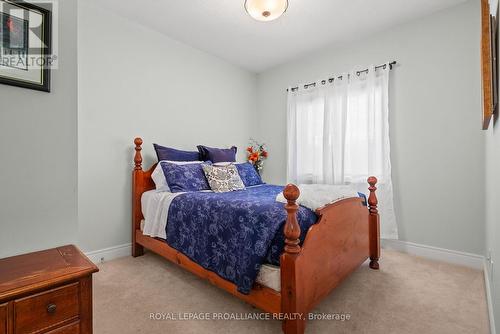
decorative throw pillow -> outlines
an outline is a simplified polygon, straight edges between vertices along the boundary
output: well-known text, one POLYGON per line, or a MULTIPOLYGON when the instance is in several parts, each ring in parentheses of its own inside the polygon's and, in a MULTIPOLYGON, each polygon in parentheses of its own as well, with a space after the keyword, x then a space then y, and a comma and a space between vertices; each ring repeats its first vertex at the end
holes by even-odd
POLYGON ((235 146, 228 149, 213 148, 201 145, 197 146, 201 159, 204 161, 210 161, 214 163, 221 162, 235 162, 236 160, 237 147, 235 146))
POLYGON ((162 167, 162 163, 171 163, 180 165, 185 164, 191 164, 196 163, 200 164, 204 162, 200 161, 160 161, 155 168, 151 176, 157 190, 170 192, 170 190, 162 167))
POLYGON ((206 165, 205 163, 202 167, 211 189, 215 192, 228 192, 237 190, 241 190, 246 189, 238 173, 237 169, 234 165, 220 166, 206 165))
POLYGON ((202 166, 208 163, 198 163, 179 165, 173 163, 163 162, 161 165, 167 182, 171 192, 173 193, 180 192, 185 192, 206 190, 210 190, 210 187, 205 176, 202 166))
POLYGON ((162 146, 157 144, 153 144, 155 150, 157 155, 158 161, 166 160, 171 161, 201 161, 199 152, 191 151, 184 151, 162 146))
POLYGON ((258 185, 263 184, 263 182, 260 176, 255 169, 253 165, 247 162, 245 163, 237 164, 235 165, 238 171, 239 175, 243 182, 245 186, 246 187, 258 185))

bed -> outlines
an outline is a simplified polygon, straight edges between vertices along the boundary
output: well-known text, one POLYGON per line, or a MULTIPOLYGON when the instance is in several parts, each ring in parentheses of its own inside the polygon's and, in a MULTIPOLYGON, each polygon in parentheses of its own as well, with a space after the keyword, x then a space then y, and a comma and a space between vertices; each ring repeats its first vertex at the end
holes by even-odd
MULTIPOLYGON (((226 195, 214 194, 210 192, 173 196, 156 191, 151 175, 156 165, 144 171, 142 167, 142 139, 136 137, 132 192, 132 256, 142 256, 145 247, 241 299, 283 320, 283 330, 285 334, 297 334, 304 333, 308 313, 346 277, 369 258, 371 269, 379 269, 378 261, 380 256, 379 219, 376 194, 376 177, 368 178, 370 194, 367 208, 363 198, 349 198, 330 204, 311 212, 295 203, 300 195, 298 187, 291 184, 284 187, 266 185, 226 195), (224 208, 234 205, 241 208, 243 203, 247 211, 238 218, 243 228, 254 221, 251 215, 271 215, 282 222, 256 231, 249 247, 247 238, 223 245, 226 253, 221 253, 219 248, 216 253, 205 254, 205 248, 200 252, 192 251, 194 239, 199 243, 206 242, 199 237, 212 232, 218 239, 221 235, 230 236, 235 232, 229 228, 217 234, 209 229, 212 206, 220 206, 217 214, 224 215, 224 208), (282 190, 287 203, 283 205, 271 200, 282 190), (219 271, 218 265, 231 270, 219 271), (194 219, 194 213, 204 211, 194 219)), ((206 251, 211 251, 208 244, 206 251)))
MULTIPOLYGON (((141 222, 140 229, 144 235, 166 241, 166 225, 169 209, 173 199, 179 196, 179 193, 174 193, 158 190, 148 190, 141 195, 141 208, 144 218, 141 222)), ((272 249, 266 255, 266 260, 260 268, 254 281, 258 284, 270 288, 279 293, 281 289, 279 259, 275 248, 283 249, 282 242, 285 242, 277 235, 273 241, 273 245, 268 248, 272 249)), ((253 191, 269 187, 266 185, 250 187, 249 191, 253 191)), ((176 245, 171 243, 170 245, 177 249, 176 245)))

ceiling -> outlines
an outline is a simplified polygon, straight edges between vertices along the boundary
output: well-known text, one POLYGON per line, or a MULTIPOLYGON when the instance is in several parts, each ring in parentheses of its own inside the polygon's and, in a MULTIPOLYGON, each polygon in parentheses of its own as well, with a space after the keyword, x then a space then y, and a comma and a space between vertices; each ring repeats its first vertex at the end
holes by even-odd
POLYGON ((162 33, 172 38, 222 58, 230 62, 257 73, 300 56, 327 45, 355 40, 413 19, 427 15, 433 12, 465 2, 465 0, 290 0, 287 12, 277 20, 270 22, 259 22, 252 19, 244 10, 244 0, 101 0, 97 2, 119 14, 162 33))

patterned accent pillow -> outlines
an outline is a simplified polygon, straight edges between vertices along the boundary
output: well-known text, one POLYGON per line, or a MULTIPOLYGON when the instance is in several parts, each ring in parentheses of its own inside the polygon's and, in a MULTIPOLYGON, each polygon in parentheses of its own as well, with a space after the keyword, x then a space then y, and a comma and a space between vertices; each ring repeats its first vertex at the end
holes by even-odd
POLYGON ((263 182, 261 178, 255 169, 253 165, 247 162, 247 163, 236 164, 237 169, 240 176, 245 186, 246 187, 258 185, 263 184, 263 182))
POLYGON ((196 163, 183 165, 179 165, 167 162, 162 162, 161 165, 167 182, 171 192, 173 193, 180 192, 199 191, 204 190, 211 190, 204 173, 202 166, 209 163, 196 163))
POLYGON ((246 189, 238 173, 237 167, 233 165, 221 166, 216 166, 203 164, 202 167, 211 189, 215 192, 228 192, 237 190, 241 190, 246 189))
POLYGON ((165 191, 170 192, 170 189, 167 182, 162 165, 164 163, 169 163, 178 165, 193 164, 195 163, 200 164, 204 162, 200 161, 172 161, 168 160, 170 161, 161 161, 159 162, 151 175, 151 177, 153 180, 155 184, 157 190, 165 191))

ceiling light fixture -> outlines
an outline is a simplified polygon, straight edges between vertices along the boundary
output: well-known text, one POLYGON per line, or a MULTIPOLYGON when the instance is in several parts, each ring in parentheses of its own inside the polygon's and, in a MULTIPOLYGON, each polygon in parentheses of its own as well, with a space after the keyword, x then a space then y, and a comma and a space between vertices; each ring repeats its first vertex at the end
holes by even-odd
POLYGON ((256 20, 261 21, 271 21, 276 19, 282 15, 287 9, 288 5, 288 0, 245 0, 245 9, 250 16, 256 20))

